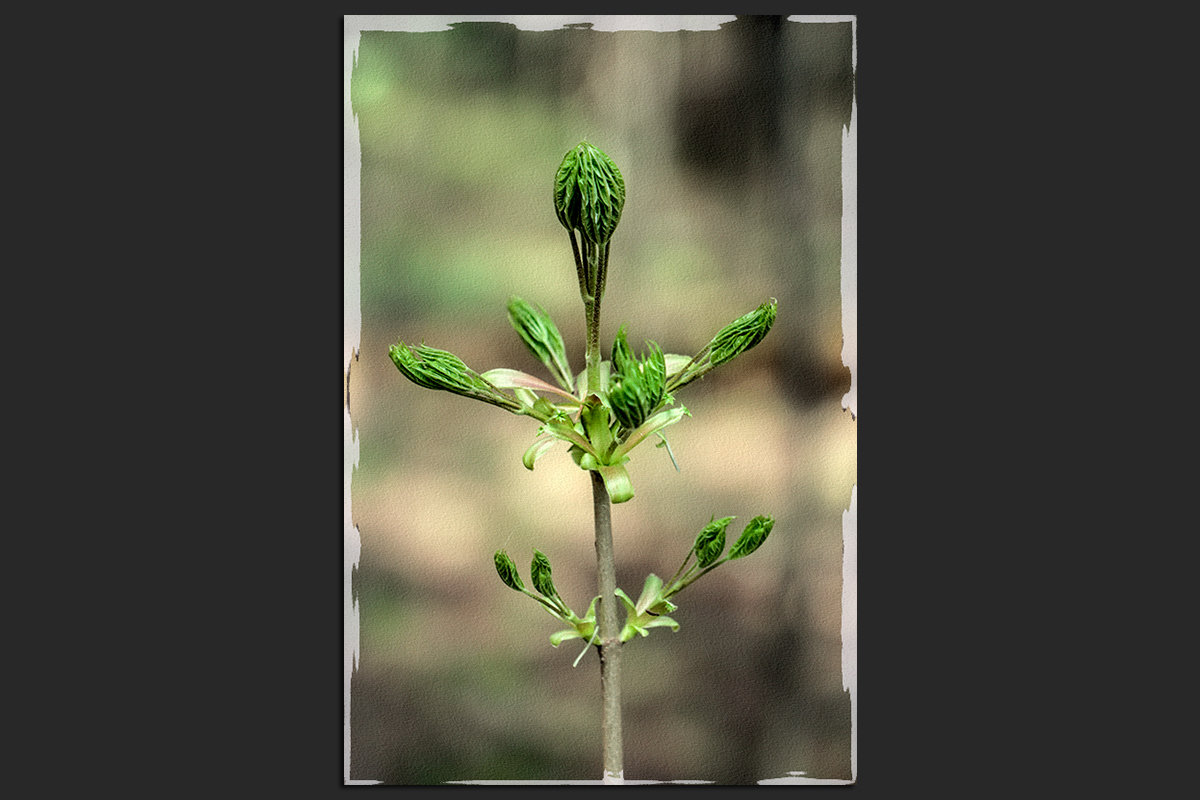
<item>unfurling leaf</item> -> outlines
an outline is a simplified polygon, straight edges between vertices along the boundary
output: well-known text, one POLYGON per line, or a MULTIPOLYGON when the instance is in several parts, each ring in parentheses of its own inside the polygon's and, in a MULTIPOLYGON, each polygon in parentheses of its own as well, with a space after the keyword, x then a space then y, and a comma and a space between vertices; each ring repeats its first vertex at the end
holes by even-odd
POLYGON ((511 297, 507 307, 509 322, 535 357, 545 365, 562 387, 569 391, 573 390, 574 380, 568 363, 563 340, 554 322, 544 309, 536 307, 517 297, 511 297))
POLYGON ((731 516, 711 521, 696 537, 693 548, 699 567, 704 568, 709 566, 719 558, 724 549, 726 538, 726 527, 735 518, 731 516))
POLYGON ((615 417, 626 431, 632 431, 642 424, 664 400, 667 372, 664 354, 655 342, 647 342, 647 350, 640 359, 635 357, 627 343, 625 330, 623 326, 618 332, 612 351, 612 369, 608 398, 615 417))
POLYGON ((497 571, 502 581, 511 588, 518 591, 524 591, 524 587, 515 564, 509 556, 502 549, 495 553, 494 560, 497 571))
POLYGON ((766 540, 774 525, 774 520, 770 516, 760 515, 752 519, 738 539, 730 548, 728 560, 732 560, 749 555, 761 546, 766 540))
POLYGON ((535 589, 544 596, 548 598, 557 598, 558 594, 552 580, 550 563, 546 555, 535 549, 531 567, 531 580, 535 589))

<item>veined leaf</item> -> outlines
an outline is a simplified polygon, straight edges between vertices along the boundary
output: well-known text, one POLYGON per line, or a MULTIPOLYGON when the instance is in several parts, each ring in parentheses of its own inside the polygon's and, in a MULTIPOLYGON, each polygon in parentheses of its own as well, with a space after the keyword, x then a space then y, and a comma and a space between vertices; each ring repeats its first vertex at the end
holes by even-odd
POLYGON ((514 413, 525 413, 522 404, 471 369, 455 355, 449 352, 424 345, 414 346, 400 342, 389 347, 389 356, 401 373, 411 381, 425 388, 445 391, 493 404, 514 413))
POLYGON ((524 587, 515 564, 505 551, 500 550, 495 553, 494 558, 496 569, 502 581, 511 588, 518 591, 524 591, 524 587))
POLYGON ((738 539, 730 548, 728 560, 732 560, 749 555, 763 544, 772 530, 774 523, 774 519, 765 515, 760 515, 752 519, 738 539))
POLYGON ((735 517, 730 516, 722 519, 712 521, 697 535, 693 547, 700 568, 708 567, 719 558, 724 549, 726 538, 726 528, 735 517))
POLYGON ((531 565, 531 579, 535 589, 548 599, 560 597, 553 583, 551 565, 547 556, 543 553, 535 549, 531 565))
POLYGON ((586 142, 582 142, 565 155, 555 176, 554 203, 558 219, 569 231, 578 230, 590 242, 601 245, 609 240, 619 221, 625 198, 625 185, 619 169, 608 155, 586 142))

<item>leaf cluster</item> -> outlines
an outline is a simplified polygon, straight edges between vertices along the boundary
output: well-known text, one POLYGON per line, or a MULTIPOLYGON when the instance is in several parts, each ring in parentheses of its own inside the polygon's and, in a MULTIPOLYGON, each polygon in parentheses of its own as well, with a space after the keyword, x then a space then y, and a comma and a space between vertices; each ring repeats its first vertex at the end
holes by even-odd
MULTIPOLYGON (((734 517, 714 518, 697 534, 687 557, 670 581, 666 582, 651 572, 645 580, 641 593, 636 601, 618 587, 616 594, 626 609, 626 620, 619 637, 620 642, 628 642, 636 636, 648 636, 652 627, 668 627, 677 632, 680 626, 677 621, 666 615, 677 610, 678 606, 669 598, 723 563, 748 556, 763 545, 774 526, 774 519, 760 514, 751 520, 723 558, 727 528, 734 517)), ((526 589, 514 563, 504 550, 496 551, 494 558, 497 573, 504 584, 536 600, 554 616, 571 626, 551 634, 551 644, 556 647, 567 639, 582 638, 593 644, 597 629, 595 607, 598 597, 593 599, 586 614, 581 617, 575 614, 563 600, 553 582, 551 565, 547 555, 535 549, 530 567, 531 581, 537 593, 526 589)))
POLYGON ((646 351, 640 359, 633 354, 626 340, 625 327, 620 327, 612 349, 612 369, 608 391, 609 404, 617 421, 625 431, 634 431, 664 402, 667 373, 665 357, 660 347, 653 341, 647 342, 646 351))

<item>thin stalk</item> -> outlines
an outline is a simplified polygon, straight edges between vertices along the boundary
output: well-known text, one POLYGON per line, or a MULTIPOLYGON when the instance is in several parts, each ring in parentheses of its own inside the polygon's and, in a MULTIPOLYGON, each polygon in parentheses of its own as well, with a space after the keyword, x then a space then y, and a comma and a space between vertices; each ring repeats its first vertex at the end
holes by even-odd
POLYGON ((595 264, 589 266, 589 270, 592 274, 594 279, 593 290, 593 301, 592 316, 589 322, 589 327, 595 335, 597 351, 599 346, 601 304, 605 289, 608 258, 610 243, 607 242, 601 245, 596 245, 593 251, 595 264))
POLYGON ((699 569, 699 563, 693 565, 679 582, 664 592, 663 597, 665 599, 670 597, 682 590, 695 581, 729 560, 729 557, 724 557, 698 572, 695 570, 699 569))
POLYGON ((617 615, 615 563, 611 524, 611 503, 603 479, 597 471, 590 471, 592 480, 598 579, 600 599, 597 616, 598 646, 601 672, 603 763, 603 783, 608 784, 623 784, 623 759, 620 666, 621 643, 619 639, 620 628, 617 615))
POLYGON ((599 339, 600 328, 599 321, 601 298, 603 286, 600 281, 601 273, 600 264, 604 246, 591 243, 583 239, 583 255, 587 284, 587 290, 583 298, 585 306, 585 319, 587 335, 586 363, 588 371, 587 394, 598 394, 601 388, 600 371, 601 357, 599 339))
POLYGON ((690 550, 688 555, 672 577, 664 583, 664 586, 671 587, 680 576, 684 573, 685 567, 687 567, 693 553, 690 550))
MULTIPOLYGON (((592 481, 595 540, 599 602, 596 631, 601 674, 602 709, 603 779, 604 784, 623 784, 623 745, 621 703, 620 659, 621 649, 614 550, 611 521, 611 501, 603 478, 598 471, 589 471, 592 481)), ((581 275, 587 327, 587 394, 598 394, 601 388, 599 330, 599 308, 606 264, 607 246, 597 246, 584 239, 581 275)))

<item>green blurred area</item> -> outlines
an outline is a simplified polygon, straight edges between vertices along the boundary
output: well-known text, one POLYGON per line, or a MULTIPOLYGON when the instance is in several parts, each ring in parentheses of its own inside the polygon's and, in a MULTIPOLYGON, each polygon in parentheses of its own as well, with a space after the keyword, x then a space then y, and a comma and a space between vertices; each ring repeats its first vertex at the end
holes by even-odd
POLYGON ((694 416, 665 431, 681 469, 676 472, 664 450, 642 445, 628 465, 637 496, 612 510, 619 585, 635 598, 648 571, 668 578, 710 517, 734 515, 733 536, 757 513, 775 516, 775 530, 761 551, 714 572, 678 596, 680 631, 659 629, 623 648, 626 778, 750 783, 799 771, 816 778, 850 778, 850 704, 841 669, 842 518, 856 477, 856 424, 840 404, 850 376, 841 362, 841 140, 853 93, 850 23, 804 24, 753 16, 710 31, 604 33, 582 29, 535 32, 500 23, 460 23, 440 33, 362 32, 351 88, 361 147, 361 339, 348 390, 360 451, 351 507, 363 546, 354 585, 361 621, 360 660, 351 685, 351 779, 429 785, 454 780, 594 779, 600 775, 600 684, 594 652, 573 668, 579 641, 552 648, 547 637, 562 625, 497 578, 491 555, 503 546, 527 578, 533 547, 549 555, 559 592, 581 614, 596 591, 590 482, 560 446, 527 471, 520 463, 537 423, 472 400, 418 387, 402 377, 386 354, 397 340, 449 349, 478 371, 507 366, 549 379, 509 326, 504 309, 512 294, 543 306, 557 322, 577 373, 583 366, 584 323, 571 249, 552 207, 553 176, 564 153, 584 138, 611 155, 623 173, 628 197, 612 245, 600 340, 606 357, 618 327, 625 324, 634 350, 652 338, 668 353, 693 354, 722 326, 771 297, 778 299, 778 321, 764 343, 678 393, 694 416))

